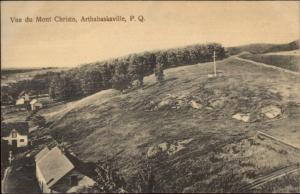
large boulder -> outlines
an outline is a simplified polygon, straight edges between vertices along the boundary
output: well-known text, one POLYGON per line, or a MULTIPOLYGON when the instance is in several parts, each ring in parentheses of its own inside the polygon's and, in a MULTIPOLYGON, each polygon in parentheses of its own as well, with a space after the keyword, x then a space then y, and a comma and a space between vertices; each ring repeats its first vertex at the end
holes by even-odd
POLYGON ((148 151, 147 152, 147 156, 150 157, 154 157, 155 156, 162 151, 160 147, 156 145, 149 147, 148 151))
POLYGON ((191 100, 190 103, 191 107, 195 109, 201 109, 202 107, 202 105, 201 104, 196 102, 195 100, 191 100))
POLYGON ((162 101, 158 103, 157 107, 159 110, 162 109, 166 108, 170 106, 171 106, 172 101, 170 100, 172 99, 163 99, 162 101))
POLYGON ((215 100, 211 102, 210 101, 210 106, 212 106, 214 108, 220 108, 224 107, 226 100, 225 98, 220 98, 215 100))
POLYGON ((277 117, 281 115, 282 113, 281 108, 277 106, 273 105, 268 105, 270 106, 267 106, 263 108, 262 109, 261 111, 267 118, 272 119, 277 117))
POLYGON ((233 115, 232 118, 237 120, 245 122, 249 122, 250 120, 250 114, 249 113, 243 114, 245 113, 237 113, 233 115))

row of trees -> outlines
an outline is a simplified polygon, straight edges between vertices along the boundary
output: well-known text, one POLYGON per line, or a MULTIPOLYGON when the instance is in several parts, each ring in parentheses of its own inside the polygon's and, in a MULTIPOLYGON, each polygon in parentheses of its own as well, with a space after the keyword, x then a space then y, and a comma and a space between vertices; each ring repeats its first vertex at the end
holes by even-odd
POLYGON ((151 52, 146 52, 138 54, 134 54, 106 61, 83 65, 77 68, 74 68, 68 71, 54 75, 49 83, 49 93, 51 98, 56 99, 64 99, 89 95, 102 90, 110 88, 114 88, 120 90, 124 90, 131 86, 134 81, 137 81, 138 85, 143 86, 144 77, 154 73, 160 83, 163 79, 163 73, 162 69, 184 65, 190 65, 198 63, 213 61, 212 60, 213 51, 216 51, 217 60, 222 59, 226 57, 225 51, 221 44, 214 43, 210 43, 212 44, 187 46, 188 47, 151 52))
POLYGON ((61 100, 89 95, 105 89, 114 88, 122 91, 132 86, 133 82, 137 82, 138 85, 143 86, 144 78, 146 76, 155 73, 158 82, 162 82, 164 78, 163 73, 163 69, 184 65, 190 65, 205 62, 212 61, 213 50, 216 51, 217 60, 222 59, 226 57, 225 51, 221 44, 214 43, 209 44, 188 46, 182 48, 172 49, 134 54, 110 60, 88 64, 62 72, 48 72, 44 74, 38 74, 31 80, 23 80, 13 84, 8 87, 1 87, 1 98, 2 102, 9 102, 16 100, 20 92, 24 90, 29 91, 33 95, 49 93, 50 97, 54 99, 61 100))

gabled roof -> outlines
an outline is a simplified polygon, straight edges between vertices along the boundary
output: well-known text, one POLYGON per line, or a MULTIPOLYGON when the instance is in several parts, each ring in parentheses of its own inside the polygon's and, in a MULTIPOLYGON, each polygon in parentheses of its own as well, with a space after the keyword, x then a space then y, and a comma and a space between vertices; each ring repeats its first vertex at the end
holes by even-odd
POLYGON ((73 165, 68 159, 61 151, 58 147, 55 147, 48 152, 48 153, 38 160, 36 164, 45 180, 47 185, 50 188, 52 186, 75 167, 73 165))
POLYGON ((48 148, 49 147, 46 147, 40 151, 36 156, 35 154, 35 162, 37 162, 50 151, 48 148))
POLYGON ((23 90, 21 93, 19 93, 18 97, 20 97, 24 95, 25 94, 27 93, 23 90))
POLYGON ((20 98, 16 100, 16 105, 21 105, 25 104, 25 99, 24 98, 20 98))
POLYGON ((1 126, 1 137, 5 137, 9 135, 13 129, 17 130, 18 133, 22 135, 27 135, 29 131, 29 127, 27 122, 17 122, 13 123, 3 123, 1 126))
POLYGON ((31 105, 37 103, 38 102, 37 99, 33 99, 30 103, 31 105))

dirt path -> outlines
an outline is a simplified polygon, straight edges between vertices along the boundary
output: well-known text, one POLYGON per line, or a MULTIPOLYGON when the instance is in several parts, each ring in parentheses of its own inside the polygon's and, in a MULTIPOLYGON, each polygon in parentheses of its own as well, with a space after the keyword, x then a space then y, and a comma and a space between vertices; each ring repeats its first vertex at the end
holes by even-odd
POLYGON ((300 148, 285 142, 273 136, 260 131, 257 131, 258 134, 262 135, 278 142, 279 142, 284 145, 294 149, 300 152, 300 148))
POLYGON ((241 188, 240 188, 239 192, 248 192, 257 187, 273 180, 281 177, 295 172, 299 170, 300 170, 300 166, 296 164, 294 165, 290 165, 292 166, 285 167, 281 169, 271 173, 265 176, 261 177, 257 179, 245 186, 241 188))
POLYGON ((7 180, 8 182, 8 177, 11 171, 11 167, 7 167, 9 168, 6 168, 4 174, 1 184, 1 193, 9 193, 8 189, 6 188, 8 188, 8 184, 7 180))
POLYGON ((300 75, 300 73, 289 70, 274 66, 263 63, 253 61, 248 59, 244 59, 236 56, 234 56, 235 59, 246 62, 251 63, 256 65, 265 67, 275 69, 281 71, 279 72, 283 72, 295 75, 300 75))

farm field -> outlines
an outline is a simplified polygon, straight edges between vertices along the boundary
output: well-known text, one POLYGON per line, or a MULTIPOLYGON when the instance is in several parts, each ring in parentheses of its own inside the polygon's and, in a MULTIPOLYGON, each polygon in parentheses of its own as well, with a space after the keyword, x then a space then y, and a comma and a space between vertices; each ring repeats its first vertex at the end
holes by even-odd
MULTIPOLYGON (((112 89, 102 91, 82 99, 45 109, 40 112, 51 123, 50 129, 46 129, 56 140, 63 139, 68 144, 68 148, 81 159, 95 162, 108 156, 115 157, 118 162, 118 166, 129 184, 134 188, 135 178, 146 157, 153 159, 153 166, 156 183, 155 187, 158 192, 237 192, 258 178, 299 163, 300 159, 299 143, 300 133, 298 126, 300 125, 300 77, 296 75, 261 66, 254 66, 253 64, 231 57, 222 61, 217 61, 219 76, 215 78, 208 78, 208 74, 212 73, 212 63, 208 63, 179 67, 165 70, 166 82, 162 85, 157 84, 153 75, 146 77, 144 87, 131 90, 124 94, 112 89), (274 136, 291 145, 286 145, 260 135, 258 131, 274 136)), ((285 191, 295 191, 297 186, 293 181, 283 182, 288 179, 281 178, 281 183, 286 185, 285 191)), ((286 176, 293 180, 299 178, 299 173, 286 176)), ((270 187, 268 191, 273 192, 282 191, 277 187, 270 187)), ((255 188, 258 192, 263 190, 264 186, 255 188)))

